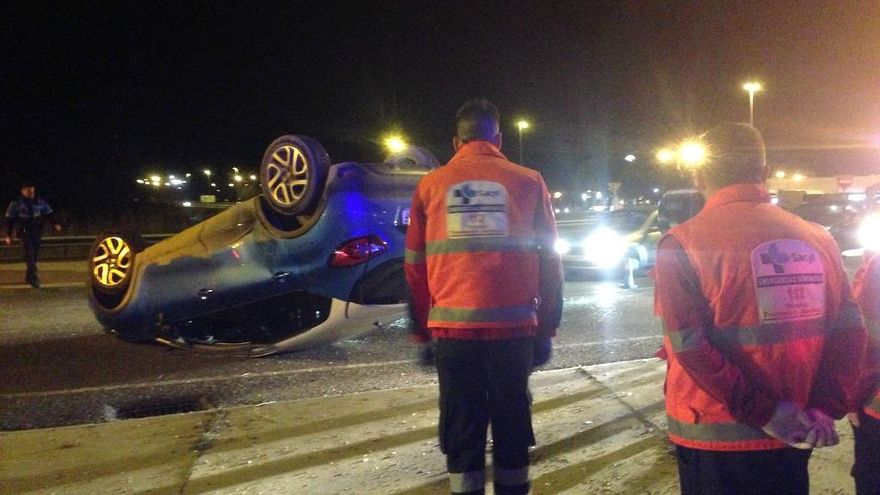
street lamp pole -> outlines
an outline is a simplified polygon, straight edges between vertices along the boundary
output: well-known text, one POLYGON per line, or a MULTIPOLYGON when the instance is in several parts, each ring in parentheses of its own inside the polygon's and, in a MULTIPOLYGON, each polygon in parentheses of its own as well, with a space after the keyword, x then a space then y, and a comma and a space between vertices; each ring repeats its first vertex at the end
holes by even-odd
POLYGON ((744 84, 743 89, 749 93, 749 112, 750 118, 749 122, 751 126, 754 126, 754 97, 755 93, 762 90, 762 85, 758 82, 751 81, 744 84))
POLYGON ((516 124, 518 129, 519 145, 519 163, 521 166, 524 162, 523 155, 523 131, 529 127, 529 123, 524 120, 519 120, 516 124))

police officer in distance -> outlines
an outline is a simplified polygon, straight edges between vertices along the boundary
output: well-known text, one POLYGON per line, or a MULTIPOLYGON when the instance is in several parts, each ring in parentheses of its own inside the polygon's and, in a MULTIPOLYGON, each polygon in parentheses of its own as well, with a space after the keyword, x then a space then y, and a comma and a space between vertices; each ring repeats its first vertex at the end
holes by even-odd
POLYGON ((26 270, 25 282, 35 288, 40 288, 37 266, 43 228, 46 222, 52 225, 57 233, 61 231, 61 226, 57 221, 52 207, 45 201, 37 196, 35 184, 25 182, 20 189, 21 195, 10 203, 5 213, 6 227, 6 234, 4 241, 6 245, 12 245, 13 235, 21 239, 26 270))
POLYGON ((406 244, 406 275, 411 291, 411 307, 414 323, 414 340, 423 343, 423 357, 427 357, 432 336, 437 341, 436 356, 440 393, 440 446, 447 458, 451 493, 484 494, 487 426, 492 424, 495 493, 499 495, 527 494, 530 486, 528 449, 534 442, 527 380, 534 366, 550 360, 551 341, 561 317, 562 263, 553 248, 557 235, 548 192, 540 173, 508 161, 501 151, 498 108, 483 99, 467 102, 456 114, 455 155, 448 164, 430 173, 420 182, 413 198, 406 244))

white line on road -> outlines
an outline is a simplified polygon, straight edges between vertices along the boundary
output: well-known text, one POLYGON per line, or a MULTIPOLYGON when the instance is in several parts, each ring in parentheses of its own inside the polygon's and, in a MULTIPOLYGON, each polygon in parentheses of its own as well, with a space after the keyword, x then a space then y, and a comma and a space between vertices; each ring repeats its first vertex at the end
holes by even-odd
MULTIPOLYGON (((83 282, 60 282, 58 283, 48 283, 40 284, 42 288, 62 288, 83 287, 87 284, 83 282)), ((31 286, 27 284, 15 284, 11 285, 0 285, 0 290, 33 290, 31 286)))
MULTIPOLYGON (((200 384, 223 381, 233 378, 248 379, 292 376, 300 374, 331 371, 382 367, 409 364, 413 364, 413 360, 396 360, 389 361, 332 366, 324 366, 291 370, 245 373, 235 376, 218 376, 135 383, 88 387, 37 392, 12 393, 0 394, 0 399, 14 399, 47 397, 95 392, 103 392, 128 389, 137 389, 153 387, 200 384)), ((644 336, 631 338, 567 344, 556 346, 556 349, 580 348, 649 340, 660 340, 661 336, 644 336)))

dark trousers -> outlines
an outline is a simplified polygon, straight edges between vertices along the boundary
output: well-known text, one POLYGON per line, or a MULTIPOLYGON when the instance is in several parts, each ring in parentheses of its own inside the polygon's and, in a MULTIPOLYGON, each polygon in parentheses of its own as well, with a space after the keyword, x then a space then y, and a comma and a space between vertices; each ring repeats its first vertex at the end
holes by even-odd
POLYGON ((37 270, 37 261, 39 254, 41 242, 41 237, 39 233, 35 234, 28 232, 23 232, 21 236, 23 251, 23 257, 27 267, 25 281, 30 284, 39 281, 37 270))
MULTIPOLYGON (((528 381, 532 368, 533 341, 530 337, 506 340, 492 341, 439 339, 436 358, 440 392, 440 416, 439 433, 441 450, 446 454, 450 480, 464 473, 478 479, 484 469, 488 424, 492 424, 493 458, 495 470, 495 493, 500 495, 528 493, 528 448, 535 443, 532 427, 528 381)), ((452 482, 453 493, 482 493, 482 488, 469 491, 457 490, 452 482)))
POLYGON ((880 421, 861 412, 859 412, 860 427, 854 427, 855 453, 855 462, 851 472, 855 482, 857 495, 880 495, 880 421))
POLYGON ((698 450, 677 446, 677 455, 682 495, 768 495, 809 495, 809 477, 807 467, 812 451, 789 448, 763 451, 729 452, 698 450))

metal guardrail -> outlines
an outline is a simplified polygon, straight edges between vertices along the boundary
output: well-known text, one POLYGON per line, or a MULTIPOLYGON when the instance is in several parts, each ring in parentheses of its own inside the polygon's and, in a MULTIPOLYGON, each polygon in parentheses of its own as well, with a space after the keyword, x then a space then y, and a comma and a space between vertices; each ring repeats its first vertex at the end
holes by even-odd
MULTIPOLYGON (((85 260, 97 236, 47 236, 42 239, 40 254, 40 260, 85 260)), ((10 246, 0 243, 0 262, 22 262, 22 253, 20 241, 10 246)), ((154 244, 175 234, 147 234, 141 236, 148 245, 154 244)))

